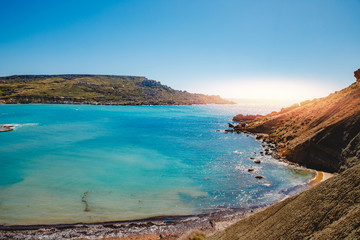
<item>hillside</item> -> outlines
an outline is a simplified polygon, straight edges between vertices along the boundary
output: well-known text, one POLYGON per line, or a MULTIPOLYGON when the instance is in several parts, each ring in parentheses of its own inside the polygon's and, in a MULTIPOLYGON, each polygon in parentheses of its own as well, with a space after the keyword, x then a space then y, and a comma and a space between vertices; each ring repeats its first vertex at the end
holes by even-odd
POLYGON ((338 172, 338 175, 323 182, 311 189, 293 197, 289 198, 245 219, 210 237, 209 240, 258 239, 360 239, 360 80, 359 70, 354 74, 358 81, 345 89, 324 98, 304 102, 285 109, 278 113, 274 113, 258 118, 245 124, 241 123, 238 128, 248 132, 269 134, 268 141, 276 142, 281 156, 289 160, 303 165, 321 170, 338 172))
POLYGON ((148 79, 144 77, 128 76, 96 75, 20 75, 18 76, 0 77, 0 103, 42 103, 75 104, 100 104, 123 105, 180 105, 203 104, 232 104, 232 102, 213 95, 196 94, 175 90, 156 81, 148 79))
POLYGON ((314 169, 332 172, 336 172, 346 165, 353 166, 354 164, 350 158, 357 154, 345 150, 360 139, 360 81, 357 82, 342 90, 331 94, 325 98, 315 99, 311 101, 305 101, 287 108, 283 109, 279 112, 275 112, 262 117, 257 117, 255 121, 250 121, 245 128, 241 129, 254 133, 264 133, 269 134, 269 138, 277 143, 278 151, 280 156, 292 162, 314 169))

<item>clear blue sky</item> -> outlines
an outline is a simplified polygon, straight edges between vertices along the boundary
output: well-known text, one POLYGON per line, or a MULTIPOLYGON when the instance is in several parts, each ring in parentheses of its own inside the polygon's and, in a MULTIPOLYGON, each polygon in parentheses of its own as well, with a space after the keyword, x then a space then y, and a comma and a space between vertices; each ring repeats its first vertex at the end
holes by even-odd
POLYGON ((281 94, 275 89, 295 89, 310 97, 345 87, 354 81, 353 71, 360 68, 360 0, 354 0, 214 0, 81 0, 41 1, 35 0, 0 0, 0 76, 20 74, 56 74, 79 73, 130 75, 137 75, 160 81, 174 88, 193 92, 216 93, 226 97, 245 97, 256 96, 256 88, 260 92, 272 91, 276 95, 281 94), (317 93, 310 91, 318 88, 317 93))

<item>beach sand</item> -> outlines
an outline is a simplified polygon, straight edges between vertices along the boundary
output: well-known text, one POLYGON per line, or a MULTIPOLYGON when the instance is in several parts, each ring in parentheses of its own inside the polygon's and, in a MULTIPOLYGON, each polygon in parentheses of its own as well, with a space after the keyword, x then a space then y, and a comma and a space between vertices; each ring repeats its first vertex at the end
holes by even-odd
POLYGON ((309 183, 311 187, 312 187, 323 181, 324 181, 334 176, 335 174, 325 172, 321 171, 318 171, 314 170, 316 173, 316 177, 309 183))

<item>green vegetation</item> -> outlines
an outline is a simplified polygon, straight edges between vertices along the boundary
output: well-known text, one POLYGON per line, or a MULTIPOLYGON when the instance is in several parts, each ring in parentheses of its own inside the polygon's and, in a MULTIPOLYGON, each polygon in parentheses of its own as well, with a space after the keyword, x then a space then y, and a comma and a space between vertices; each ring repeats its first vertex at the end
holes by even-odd
POLYGON ((233 102, 225 100, 217 96, 212 95, 196 94, 175 90, 156 81, 148 79, 144 77, 128 76, 96 75, 22 75, 20 76, 0 77, 0 103, 47 103, 70 104, 99 104, 122 105, 180 105, 203 104, 232 104, 233 102))

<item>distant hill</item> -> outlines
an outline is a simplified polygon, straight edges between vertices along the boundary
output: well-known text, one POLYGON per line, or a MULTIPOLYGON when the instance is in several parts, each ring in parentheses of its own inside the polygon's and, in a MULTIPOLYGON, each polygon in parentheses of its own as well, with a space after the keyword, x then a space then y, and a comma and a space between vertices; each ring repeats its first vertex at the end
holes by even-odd
POLYGON ((184 91, 175 90, 154 80, 150 80, 144 77, 130 76, 98 75, 79 75, 17 75, 5 77, 0 77, 0 103, 23 103, 40 103, 63 104, 95 104, 118 105, 180 105, 203 104, 233 104, 233 102, 226 100, 214 95, 195 94, 184 91))

